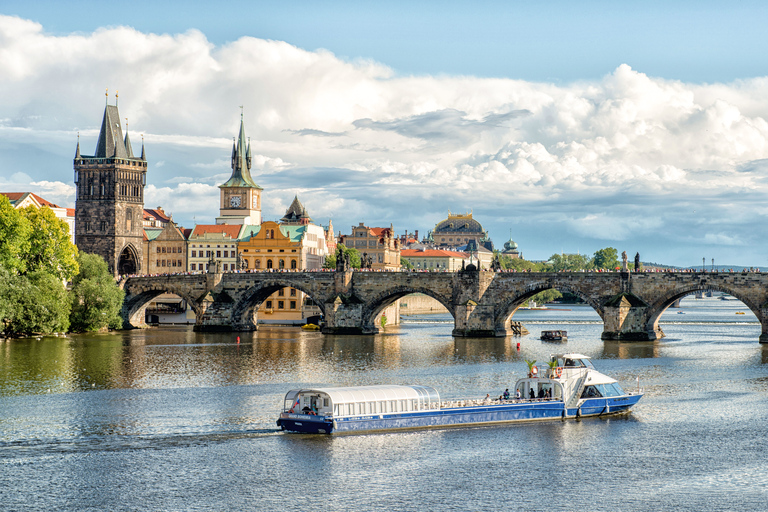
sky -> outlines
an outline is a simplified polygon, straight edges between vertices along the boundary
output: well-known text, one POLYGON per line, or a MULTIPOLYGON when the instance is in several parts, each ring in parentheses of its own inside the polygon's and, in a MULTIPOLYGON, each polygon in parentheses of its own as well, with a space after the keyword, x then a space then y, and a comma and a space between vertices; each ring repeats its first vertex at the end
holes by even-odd
POLYGON ((741 266, 768 266, 763 230, 768 214, 768 54, 764 36, 768 4, 756 2, 566 2, 562 1, 394 2, 201 2, 68 2, 4 0, 0 7, 0 191, 32 191, 62 206, 74 207, 73 161, 79 133, 82 154, 93 154, 106 102, 117 103, 135 150, 144 142, 148 161, 145 208, 163 207, 183 227, 214 222, 219 206, 219 185, 229 177, 232 139, 238 132, 241 110, 253 153, 252 177, 263 189, 263 219, 278 220, 297 194, 318 225, 332 219, 336 232, 349 233, 357 223, 425 234, 450 213, 472 212, 500 249, 511 236, 526 259, 541 260, 560 252, 589 254, 608 246, 652 262, 681 266, 711 264, 741 266))

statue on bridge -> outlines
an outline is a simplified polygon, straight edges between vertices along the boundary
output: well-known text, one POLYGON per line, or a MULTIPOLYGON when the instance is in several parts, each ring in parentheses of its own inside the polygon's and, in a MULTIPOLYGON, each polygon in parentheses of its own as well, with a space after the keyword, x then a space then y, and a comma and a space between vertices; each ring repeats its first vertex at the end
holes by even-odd
POLYGON ((500 259, 498 254, 496 254, 492 262, 491 266, 491 270, 495 272, 501 270, 501 266, 500 259))
POLYGON ((637 252, 634 259, 634 270, 635 272, 639 272, 641 265, 640 261, 639 252, 637 252))
POLYGON ((207 266, 207 272, 210 273, 221 273, 219 266, 221 264, 214 258, 213 251, 211 251, 211 254, 208 261, 207 266))
POLYGON ((344 252, 341 247, 337 247, 336 258, 336 272, 345 272, 351 269, 351 263, 349 254, 344 252))
POLYGON ((626 251, 622 251, 622 271, 627 273, 628 269, 628 260, 626 251))

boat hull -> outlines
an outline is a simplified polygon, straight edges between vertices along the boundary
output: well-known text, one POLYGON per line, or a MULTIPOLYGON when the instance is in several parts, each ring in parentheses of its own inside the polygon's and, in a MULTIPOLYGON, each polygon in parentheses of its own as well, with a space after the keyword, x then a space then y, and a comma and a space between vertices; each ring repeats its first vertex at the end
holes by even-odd
POLYGON ((319 416, 283 413, 278 421, 278 425, 284 430, 305 433, 318 433, 331 434, 397 430, 474 426, 595 416, 625 414, 643 396, 638 394, 607 398, 596 398, 585 400, 579 408, 566 409, 562 401, 527 401, 468 407, 447 408, 414 412, 364 415, 337 418, 333 420, 319 416))

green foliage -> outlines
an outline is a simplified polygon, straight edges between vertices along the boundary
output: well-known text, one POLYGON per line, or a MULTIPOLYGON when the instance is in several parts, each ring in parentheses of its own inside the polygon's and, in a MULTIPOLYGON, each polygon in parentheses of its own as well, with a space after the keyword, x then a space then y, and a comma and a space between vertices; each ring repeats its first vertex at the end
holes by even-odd
POLYGON ((562 294, 557 290, 552 288, 544 291, 540 292, 529 299, 539 304, 545 304, 561 298, 562 294))
POLYGON ((30 228, 29 221, 11 205, 10 201, 5 195, 0 195, 0 263, 10 274, 20 274, 25 272, 27 268, 26 263, 29 250, 29 238, 30 228))
POLYGON ((66 331, 69 326, 69 303, 66 290, 61 280, 55 276, 44 272, 34 272, 24 275, 15 274, 0 266, 0 330, 8 334, 15 335, 66 331))
POLYGON ((386 315, 382 315, 380 321, 381 328, 384 329, 387 323, 387 319, 386 315))
POLYGON ((113 277, 109 272, 106 262, 98 255, 82 253, 78 257, 80 271, 74 279, 71 294, 71 322, 73 332, 94 331, 109 328, 118 329, 122 327, 122 319, 120 313, 124 297, 124 292, 115 282, 113 277))
POLYGON ((554 254, 547 263, 548 270, 556 272, 563 271, 577 271, 590 269, 592 265, 591 259, 584 255, 576 254, 554 254))
MULTIPOLYGON (((337 244, 337 252, 340 247, 344 254, 350 254, 350 263, 353 268, 361 268, 361 258, 360 254, 358 250, 353 248, 348 248, 343 244, 337 244)), ((324 263, 323 268, 336 269, 336 252, 332 255, 327 256, 324 263)))
POLYGON ((522 259, 514 259, 506 255, 500 255, 500 262, 503 269, 523 271, 539 272, 545 270, 545 265, 541 263, 537 263, 522 259))
POLYGON ((29 237, 29 247, 27 257, 27 272, 34 272, 41 271, 55 276, 61 280, 69 281, 77 272, 77 248, 72 244, 69 234, 69 227, 64 221, 56 217, 53 211, 49 208, 37 208, 33 206, 22 209, 22 215, 28 220, 30 228, 29 237))
POLYGON ((326 269, 335 269, 336 267, 336 259, 335 252, 334 254, 328 255, 326 256, 323 264, 323 268, 326 269))
POLYGON ((415 268, 414 267, 412 263, 403 257, 400 258, 400 263, 401 267, 411 270, 415 268))
POLYGON ((612 247, 606 247, 608 248, 601 249, 595 252, 593 260, 594 268, 599 269, 614 270, 618 267, 620 267, 620 263, 618 259, 618 250, 612 247))
POLYGON ((529 373, 531 372, 536 362, 536 360, 531 361, 527 360, 525 360, 526 364, 527 364, 529 369, 529 373))

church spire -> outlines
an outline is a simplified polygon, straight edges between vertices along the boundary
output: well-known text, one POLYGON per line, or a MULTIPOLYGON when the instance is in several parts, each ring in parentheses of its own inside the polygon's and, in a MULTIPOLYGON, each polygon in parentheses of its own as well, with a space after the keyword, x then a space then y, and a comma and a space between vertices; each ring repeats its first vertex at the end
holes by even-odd
POLYGON ((255 188, 262 189, 253 180, 250 174, 251 163, 250 152, 250 144, 246 138, 244 126, 243 115, 241 111, 241 120, 239 134, 236 143, 233 143, 232 164, 232 174, 229 180, 219 187, 234 187, 255 188))
POLYGON ((77 145, 75 159, 80 159, 81 157, 79 141, 79 133, 78 131, 77 141, 77 145))

